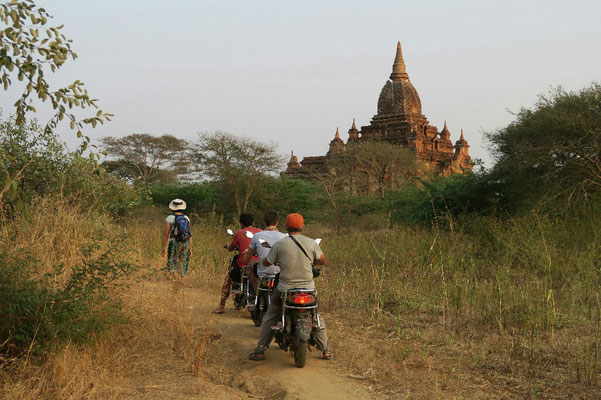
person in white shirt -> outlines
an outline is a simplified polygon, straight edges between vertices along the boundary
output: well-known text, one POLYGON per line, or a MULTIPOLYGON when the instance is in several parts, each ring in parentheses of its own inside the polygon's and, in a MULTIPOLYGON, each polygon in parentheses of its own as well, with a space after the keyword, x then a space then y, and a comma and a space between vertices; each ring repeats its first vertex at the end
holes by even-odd
POLYGON ((287 235, 278 231, 278 214, 274 211, 267 211, 264 215, 265 230, 257 233, 253 236, 248 252, 244 256, 245 263, 249 263, 253 254, 256 253, 259 258, 258 263, 254 264, 251 273, 251 281, 256 293, 258 293, 258 277, 261 277, 269 275, 275 275, 280 272, 280 268, 276 265, 264 266, 263 261, 267 256, 271 248, 263 247, 259 241, 259 239, 263 239, 271 246, 272 246, 287 235))

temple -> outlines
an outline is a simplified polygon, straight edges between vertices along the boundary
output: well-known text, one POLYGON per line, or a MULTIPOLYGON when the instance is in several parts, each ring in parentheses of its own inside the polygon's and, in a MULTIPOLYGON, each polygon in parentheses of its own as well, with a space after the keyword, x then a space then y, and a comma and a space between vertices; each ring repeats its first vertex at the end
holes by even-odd
POLYGON ((299 177, 310 177, 316 173, 327 174, 330 168, 328 162, 334 153, 343 152, 348 143, 372 140, 383 141, 408 147, 414 151, 418 160, 445 176, 455 173, 471 171, 473 164, 468 152, 469 146, 461 130, 460 139, 453 144, 450 132, 445 121, 443 129, 439 132, 437 127, 432 125, 422 113, 421 100, 408 75, 399 42, 397 47, 391 75, 381 91, 378 101, 377 114, 373 116, 370 124, 358 130, 354 118, 346 143, 341 139, 338 127, 326 155, 306 157, 299 163, 298 158, 293 152, 284 175, 299 177))

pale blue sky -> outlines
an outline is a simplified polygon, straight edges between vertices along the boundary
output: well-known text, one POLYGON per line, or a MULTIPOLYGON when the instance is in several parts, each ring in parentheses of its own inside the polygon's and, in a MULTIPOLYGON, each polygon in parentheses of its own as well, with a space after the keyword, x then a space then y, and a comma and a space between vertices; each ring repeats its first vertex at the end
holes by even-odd
MULTIPOLYGON (((193 138, 196 132, 220 129, 266 141, 278 141, 282 154, 294 149, 299 156, 324 154, 337 126, 345 138, 353 117, 359 125, 367 125, 375 113, 378 94, 390 73, 397 40, 401 41, 408 73, 422 100, 423 112, 432 124, 441 128, 446 118, 454 142, 463 127, 473 157, 491 160, 482 146, 482 130, 495 130, 513 120, 507 111, 534 104, 537 95, 558 84, 569 90, 578 89, 601 79, 601 1, 466 1, 197 1, 105 0, 101 1, 39 0, 54 16, 55 24, 65 24, 64 33, 73 39, 78 60, 67 65, 51 80, 56 86, 78 78, 84 81, 103 109, 116 114, 113 122, 89 132, 93 138, 142 132, 193 138)), ((7 112, 14 101, 5 93, 0 105, 7 112)), ((67 127, 60 133, 73 144, 67 127)))

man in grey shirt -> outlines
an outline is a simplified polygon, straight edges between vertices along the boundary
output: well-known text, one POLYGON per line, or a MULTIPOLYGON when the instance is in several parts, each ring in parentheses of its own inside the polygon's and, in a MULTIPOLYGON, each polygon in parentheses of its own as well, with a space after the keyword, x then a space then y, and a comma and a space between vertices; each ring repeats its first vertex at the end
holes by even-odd
POLYGON ((279 266, 275 265, 264 266, 262 261, 266 258, 270 251, 270 247, 263 247, 259 240, 262 239, 271 246, 280 240, 286 237, 286 235, 278 231, 278 214, 274 211, 267 211, 264 215, 264 219, 265 229, 262 231, 255 234, 252 239, 248 250, 244 257, 245 264, 250 264, 253 252, 258 255, 258 262, 253 265, 251 276, 251 281, 256 293, 258 293, 258 285, 257 278, 270 275, 274 276, 280 272, 279 266))
MULTIPOLYGON (((302 289, 315 289, 313 278, 313 264, 325 265, 327 261, 325 256, 315 241, 300 234, 304 227, 304 220, 300 214, 289 214, 286 219, 286 228, 288 232, 305 250, 309 258, 300 249, 294 242, 292 238, 284 238, 275 243, 267 256, 262 262, 265 267, 278 263, 280 270, 280 277, 278 286, 273 292, 270 304, 262 322, 257 348, 250 354, 249 359, 259 361, 264 359, 264 351, 268 348, 273 336, 272 328, 280 319, 282 311, 282 302, 281 295, 283 291, 297 288, 302 289)), ((323 359, 331 359, 332 356, 323 319, 320 316, 321 328, 316 332, 317 348, 323 351, 323 359)))

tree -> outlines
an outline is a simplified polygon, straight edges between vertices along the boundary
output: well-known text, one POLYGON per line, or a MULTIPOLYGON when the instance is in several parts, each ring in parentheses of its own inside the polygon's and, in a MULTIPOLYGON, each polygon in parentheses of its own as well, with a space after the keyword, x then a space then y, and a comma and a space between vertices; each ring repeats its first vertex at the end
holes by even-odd
POLYGON ((203 175, 221 184, 223 190, 231 190, 236 209, 238 214, 248 209, 250 199, 256 186, 265 175, 277 173, 282 169, 283 159, 277 152, 277 145, 272 143, 268 144, 262 143, 246 137, 240 137, 221 131, 217 131, 211 134, 207 133, 199 133, 195 151, 195 158, 201 166, 203 175))
POLYGON ((358 188, 368 192, 376 191, 382 197, 386 188, 396 188, 409 181, 415 177, 417 169, 417 159, 415 153, 404 146, 378 141, 367 141, 358 143, 348 143, 344 151, 334 156, 330 165, 335 175, 344 177, 352 190, 358 188))
MULTIPOLYGON (((27 113, 36 111, 33 100, 51 103, 54 114, 44 127, 46 133, 53 131, 62 120, 66 119, 71 129, 76 131, 77 137, 83 138, 79 153, 89 150, 90 138, 82 133, 85 125, 95 126, 110 120, 112 115, 99 110, 88 116, 80 118, 72 112, 73 108, 97 108, 97 100, 90 97, 83 83, 79 79, 64 88, 51 89, 45 77, 48 70, 54 72, 65 64, 69 58, 74 59, 78 56, 71 49, 72 41, 60 32, 64 25, 53 27, 46 25, 51 17, 45 9, 37 6, 33 0, 11 0, 0 3, 0 81, 5 91, 12 86, 15 78, 22 83, 22 91, 15 103, 15 124, 23 128, 27 122, 27 113)), ((17 195, 12 196, 18 186, 18 182, 23 176, 21 171, 16 175, 11 175, 7 170, 1 171, 6 177, 5 185, 0 191, 0 202, 7 192, 14 201, 17 195)), ((101 155, 90 150, 89 156, 96 164, 101 155)))
POLYGON ((105 137, 101 139, 102 146, 116 161, 109 161, 106 166, 118 175, 133 181, 138 180, 146 184, 153 182, 158 176, 165 175, 165 171, 172 173, 176 176, 186 174, 191 164, 190 145, 186 140, 177 138, 171 135, 154 136, 149 134, 132 134, 121 138, 105 137))
POLYGON ((546 194, 558 195, 563 194, 568 196, 578 192, 599 191, 601 186, 601 84, 594 84, 577 92, 567 92, 560 88, 552 89, 548 95, 541 95, 538 101, 532 109, 521 109, 516 115, 516 120, 503 129, 486 135, 496 161, 492 172, 498 179, 508 185, 516 197, 523 198, 526 193, 535 199, 546 194))
MULTIPOLYGON (((64 172, 70 160, 65 146, 54 132, 45 130, 34 120, 23 126, 16 125, 14 116, 4 120, 0 120, 0 169, 5 171, 7 180, 11 177, 19 182, 19 188, 22 193, 27 193, 33 191, 39 194, 46 193, 55 188, 57 181, 64 172)), ((14 198, 16 194, 16 188, 10 191, 9 199, 14 198)))

